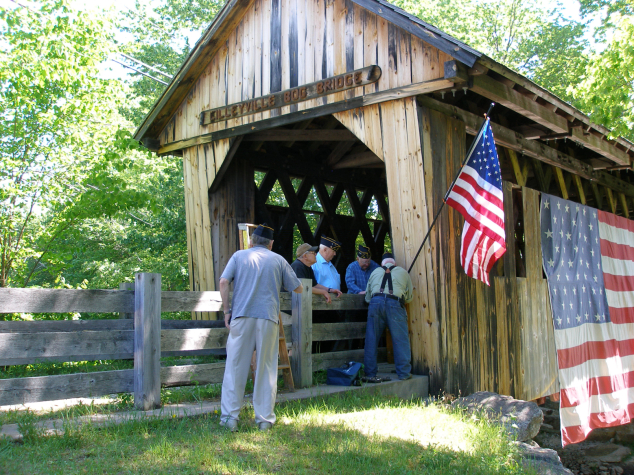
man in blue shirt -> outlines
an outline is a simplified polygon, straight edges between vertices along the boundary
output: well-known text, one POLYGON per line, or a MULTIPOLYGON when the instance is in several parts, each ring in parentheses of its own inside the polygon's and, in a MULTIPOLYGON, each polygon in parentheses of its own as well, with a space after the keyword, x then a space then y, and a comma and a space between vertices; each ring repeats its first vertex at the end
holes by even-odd
POLYGON ((318 284, 320 284, 327 288, 329 293, 335 293, 338 298, 341 293, 341 281, 340 276, 335 267, 331 261, 335 257, 337 252, 341 247, 341 243, 331 238, 322 235, 319 248, 319 252, 316 256, 316 262, 311 266, 318 284))
POLYGON ((346 270, 345 281, 348 289, 348 293, 353 294, 365 294, 367 283, 372 273, 379 265, 371 260, 371 254, 369 248, 359 245, 357 255, 357 260, 349 265, 346 270))

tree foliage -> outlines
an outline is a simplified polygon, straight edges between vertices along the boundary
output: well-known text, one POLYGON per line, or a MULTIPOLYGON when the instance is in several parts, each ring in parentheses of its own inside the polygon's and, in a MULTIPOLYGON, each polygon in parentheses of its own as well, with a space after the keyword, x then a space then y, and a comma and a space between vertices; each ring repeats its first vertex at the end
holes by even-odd
POLYGON ((546 9, 536 0, 502 0, 493 2, 480 0, 434 0, 427 2, 419 2, 415 0, 396 0, 398 6, 452 35, 495 60, 525 75, 564 99, 572 98, 567 88, 571 84, 576 84, 585 66, 587 41, 583 37, 584 25, 564 17, 560 7, 546 9))
POLYGON ((619 0, 612 2, 606 2, 602 0, 581 0, 582 11, 587 14, 601 11, 604 15, 601 27, 598 31, 597 39, 603 41, 604 49, 592 55, 580 85, 569 88, 576 101, 585 112, 589 113, 592 120, 611 129, 613 137, 622 136, 634 141, 634 133, 632 129, 634 125, 634 3, 630 0, 619 0))
POLYGON ((0 10, 0 32, 6 47, 0 62, 0 177, 0 286, 25 286, 39 269, 44 259, 57 260, 55 242, 65 233, 88 216, 107 216, 146 200, 147 196, 128 184, 124 171, 134 165, 134 156, 128 153, 129 149, 138 147, 120 128, 125 125, 117 113, 124 92, 120 82, 101 80, 97 65, 106 57, 112 44, 104 21, 70 9, 61 1, 42 2, 40 11, 23 8, 0 10))

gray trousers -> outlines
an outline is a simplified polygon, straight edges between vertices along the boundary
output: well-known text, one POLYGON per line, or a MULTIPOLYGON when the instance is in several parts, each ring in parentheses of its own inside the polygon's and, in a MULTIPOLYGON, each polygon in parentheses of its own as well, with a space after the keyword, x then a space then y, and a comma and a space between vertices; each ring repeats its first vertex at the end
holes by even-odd
POLYGON ((243 402, 246 383, 249 374, 251 361, 254 349, 257 356, 257 369, 254 383, 253 402, 256 423, 269 422, 273 424, 276 420, 274 409, 277 390, 278 358, 279 346, 278 342, 279 332, 278 324, 270 320, 245 317, 231 319, 230 331, 226 347, 227 357, 221 396, 221 420, 237 419, 243 402))

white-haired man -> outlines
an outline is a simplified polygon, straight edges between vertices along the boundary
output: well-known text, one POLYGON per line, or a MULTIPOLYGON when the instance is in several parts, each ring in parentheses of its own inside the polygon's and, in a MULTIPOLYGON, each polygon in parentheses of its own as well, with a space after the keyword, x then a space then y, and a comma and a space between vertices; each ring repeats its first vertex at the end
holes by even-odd
POLYGON ((331 238, 322 235, 319 248, 319 252, 316 256, 316 261, 312 266, 317 283, 325 287, 329 293, 335 293, 338 298, 341 294, 341 278, 336 268, 331 261, 336 256, 337 252, 341 247, 341 243, 331 238))
POLYGON ((407 271, 401 267, 396 266, 394 256, 390 253, 385 253, 382 257, 381 267, 377 268, 370 276, 366 289, 365 299, 369 304, 364 353, 364 371, 368 382, 377 383, 381 381, 377 376, 377 363, 378 343, 387 324, 392 338, 395 364, 397 375, 400 380, 411 379, 411 350, 408 331, 407 314, 404 305, 413 299, 413 287, 411 279, 407 271))

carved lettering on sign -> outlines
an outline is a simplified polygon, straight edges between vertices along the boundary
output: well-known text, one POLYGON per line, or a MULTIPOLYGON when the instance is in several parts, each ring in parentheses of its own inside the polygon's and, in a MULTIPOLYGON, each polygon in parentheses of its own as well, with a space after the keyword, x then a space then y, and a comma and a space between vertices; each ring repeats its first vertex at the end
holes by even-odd
POLYGON ((374 65, 333 77, 324 79, 310 84, 297 87, 265 96, 222 107, 201 112, 200 121, 201 125, 206 125, 284 106, 294 104, 326 95, 370 84, 377 81, 381 75, 381 70, 379 66, 374 65))

